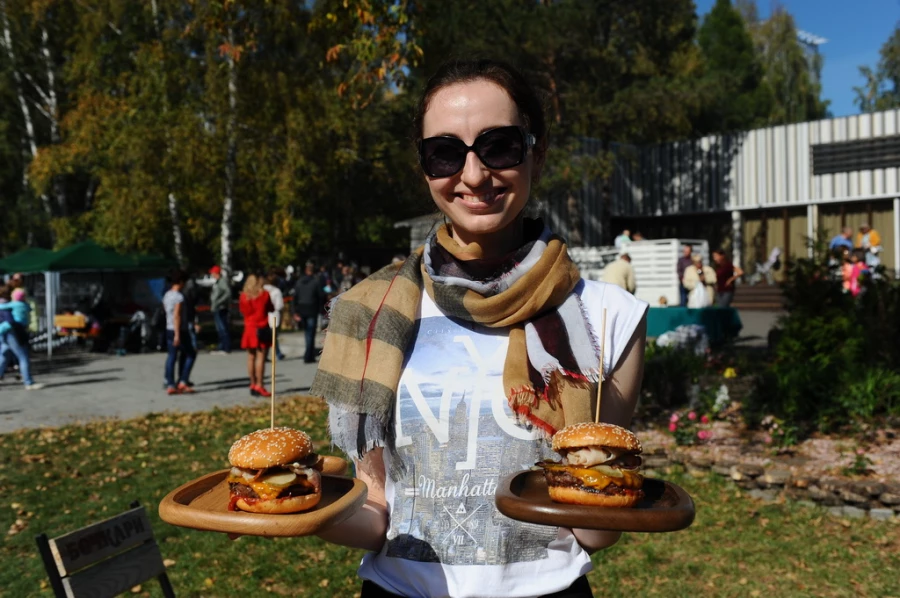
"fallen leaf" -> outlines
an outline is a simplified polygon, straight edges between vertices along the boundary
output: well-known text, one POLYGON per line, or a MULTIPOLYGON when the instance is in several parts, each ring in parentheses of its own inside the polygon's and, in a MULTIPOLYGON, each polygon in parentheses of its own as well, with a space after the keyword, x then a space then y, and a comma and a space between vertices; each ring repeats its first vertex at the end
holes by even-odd
POLYGON ((19 533, 25 529, 28 525, 27 521, 21 519, 17 519, 8 530, 7 534, 11 536, 19 533))
POLYGON ((130 591, 135 594, 140 593, 142 589, 142 587, 140 584, 133 587, 132 587, 130 591))
POLYGON ((329 579, 325 578, 327 579, 323 579, 318 583, 319 587, 324 588, 328 586, 329 584, 329 579))
POLYGON ((163 563, 166 568, 170 567, 176 564, 176 561, 172 559, 164 559, 163 563))

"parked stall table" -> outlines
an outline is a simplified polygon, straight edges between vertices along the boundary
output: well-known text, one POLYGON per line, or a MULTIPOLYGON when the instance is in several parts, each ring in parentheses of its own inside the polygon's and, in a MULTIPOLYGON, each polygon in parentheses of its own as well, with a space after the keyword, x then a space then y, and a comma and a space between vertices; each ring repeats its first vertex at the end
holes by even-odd
POLYGON ((653 338, 658 337, 664 333, 673 330, 683 325, 699 325, 704 327, 708 336, 710 343, 715 345, 737 337, 742 327, 740 317, 736 308, 713 307, 697 309, 681 307, 651 307, 648 313, 647 336, 653 338))

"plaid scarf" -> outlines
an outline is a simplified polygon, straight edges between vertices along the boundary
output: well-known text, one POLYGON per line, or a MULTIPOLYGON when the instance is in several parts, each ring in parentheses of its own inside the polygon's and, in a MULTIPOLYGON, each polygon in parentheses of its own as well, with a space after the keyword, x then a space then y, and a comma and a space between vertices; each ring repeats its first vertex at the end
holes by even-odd
POLYGON ((325 397, 330 407, 332 441, 355 459, 376 446, 385 446, 393 455, 392 477, 404 469, 394 453, 396 398, 404 357, 418 329, 416 320, 423 288, 445 315, 492 328, 509 328, 509 344, 502 378, 507 398, 521 425, 536 426, 548 438, 567 424, 590 420, 599 372, 599 351, 578 296, 572 292, 581 275, 569 257, 564 240, 550 232, 540 220, 525 220, 525 245, 501 259, 483 259, 479 248, 461 247, 452 239, 448 224, 439 228, 402 264, 382 268, 335 300, 324 348, 310 394, 325 397))

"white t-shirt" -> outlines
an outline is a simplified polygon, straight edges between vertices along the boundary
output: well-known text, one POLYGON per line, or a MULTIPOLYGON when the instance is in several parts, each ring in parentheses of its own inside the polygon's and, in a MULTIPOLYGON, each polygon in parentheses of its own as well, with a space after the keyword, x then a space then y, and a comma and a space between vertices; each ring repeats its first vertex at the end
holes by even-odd
MULTIPOLYGON (((181 292, 170 289, 164 294, 162 302, 164 307, 166 318, 166 330, 175 330, 174 314, 176 304, 184 304, 184 297, 181 292)), ((181 328, 184 329, 188 327, 188 323, 184 311, 184 305, 182 305, 181 318, 181 328)))
POLYGON ((268 293, 274 309, 272 312, 269 312, 270 316, 274 315, 276 328, 281 324, 281 313, 284 307, 284 303, 282 291, 277 287, 267 283, 264 288, 268 293))
MULTIPOLYGON (((427 295, 423 294, 418 333, 407 355, 398 390, 395 444, 408 469, 402 480, 387 479, 385 492, 390 518, 387 542, 381 552, 366 554, 358 574, 395 594, 412 597, 534 597, 563 590, 591 568, 591 560, 569 530, 531 524, 509 519, 498 512, 493 501, 499 483, 508 474, 528 468, 541 459, 557 457, 535 431, 516 424, 503 390, 502 375, 508 343, 508 331, 492 329, 446 317, 427 295)), ((615 285, 583 280, 574 291, 580 295, 596 338, 600 333, 603 307, 607 308, 607 337, 605 347, 605 371, 613 371, 648 306, 615 285)))

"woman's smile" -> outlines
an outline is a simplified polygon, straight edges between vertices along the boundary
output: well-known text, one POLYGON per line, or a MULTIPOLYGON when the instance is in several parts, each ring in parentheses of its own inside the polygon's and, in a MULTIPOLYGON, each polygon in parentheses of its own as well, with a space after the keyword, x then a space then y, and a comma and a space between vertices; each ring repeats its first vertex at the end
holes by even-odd
MULTIPOLYGON (((425 177, 435 204, 451 220, 453 238, 462 245, 477 243, 486 253, 505 254, 521 242, 521 214, 529 198, 534 167, 534 153, 529 150, 525 160, 519 165, 508 168, 491 168, 486 166, 475 151, 467 152, 463 167, 453 175, 439 178, 425 177)), ((454 137, 471 146, 483 132, 503 127, 524 126, 518 108, 505 89, 490 81, 476 80, 444 87, 434 95, 423 117, 423 137, 445 136, 454 137)))

